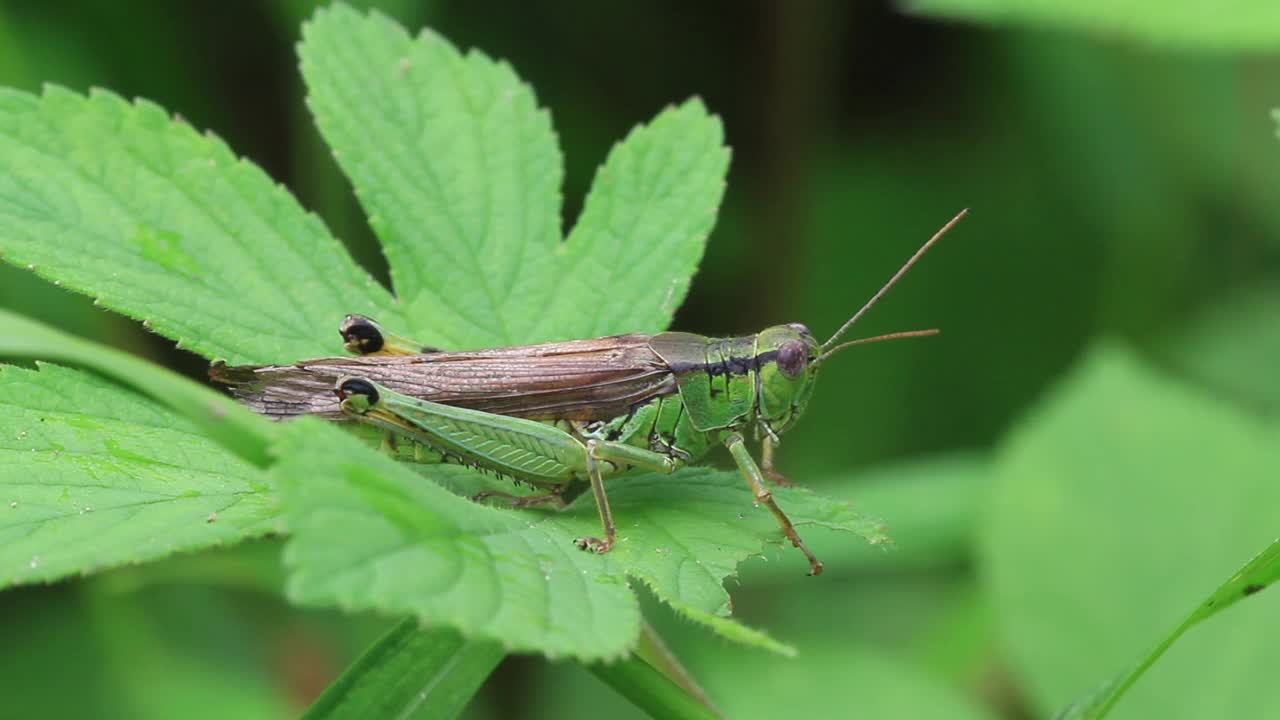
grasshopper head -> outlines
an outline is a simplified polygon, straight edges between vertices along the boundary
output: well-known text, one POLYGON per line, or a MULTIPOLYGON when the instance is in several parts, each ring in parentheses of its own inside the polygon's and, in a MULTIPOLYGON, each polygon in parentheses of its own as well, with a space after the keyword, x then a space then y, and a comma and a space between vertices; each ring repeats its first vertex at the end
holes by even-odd
POLYGON ((768 328, 757 336, 757 356, 760 360, 759 375, 758 417, 775 433, 780 433, 794 423, 809 402, 819 366, 837 352, 852 346, 892 339, 933 335, 937 330, 906 331, 853 340, 837 344, 842 335, 861 318, 945 233, 967 214, 967 208, 959 213, 936 233, 852 316, 826 341, 819 344, 804 325, 796 323, 768 328), (777 352, 770 361, 764 362, 771 352, 777 352))
POLYGON ((778 434, 787 429, 802 412, 812 394, 817 372, 816 362, 820 355, 820 346, 807 327, 798 323, 769 327, 757 335, 757 355, 761 361, 758 371, 759 384, 758 415, 778 434))

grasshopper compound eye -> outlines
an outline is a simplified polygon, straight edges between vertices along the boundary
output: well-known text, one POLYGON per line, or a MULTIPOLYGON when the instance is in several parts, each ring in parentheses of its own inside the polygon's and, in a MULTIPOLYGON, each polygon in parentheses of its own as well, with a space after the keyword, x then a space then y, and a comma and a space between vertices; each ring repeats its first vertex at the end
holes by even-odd
POLYGON ((357 354, 369 354, 376 353, 383 349, 385 342, 382 331, 374 321, 362 315, 352 314, 346 316, 340 328, 340 334, 344 340, 346 348, 350 351, 357 354))
POLYGON ((375 405, 379 399, 379 394, 374 384, 363 378, 346 377, 339 380, 335 388, 335 392, 340 400, 344 402, 353 396, 363 397, 368 405, 375 405))
POLYGON ((797 340, 788 340, 779 347, 777 361, 779 370, 788 378, 796 378, 803 374, 808 363, 808 349, 804 342, 797 340))

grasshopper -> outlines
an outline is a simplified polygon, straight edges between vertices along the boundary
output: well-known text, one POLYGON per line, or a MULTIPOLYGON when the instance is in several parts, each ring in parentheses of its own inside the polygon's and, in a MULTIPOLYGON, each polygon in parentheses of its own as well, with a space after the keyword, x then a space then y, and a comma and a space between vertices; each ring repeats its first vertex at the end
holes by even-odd
POLYGON ((215 361, 209 374, 254 410, 279 420, 309 413, 368 424, 386 431, 384 448, 397 454, 396 438, 410 440, 413 460, 465 464, 531 484, 545 492, 522 497, 489 491, 475 497, 504 496, 516 507, 550 503, 563 507, 566 490, 589 484, 598 509, 604 536, 577 538, 578 547, 603 554, 612 548, 618 536, 606 493, 605 478, 637 468, 667 474, 703 457, 715 445, 725 446, 759 503, 773 512, 786 538, 808 558, 811 576, 820 574, 824 565, 807 547, 765 483, 790 484, 773 466, 780 435, 793 426, 810 401, 819 367, 836 352, 858 344, 934 334, 936 330, 907 331, 836 343, 965 213, 965 209, 940 229, 828 340, 821 343, 800 323, 778 325, 744 337, 714 338, 684 332, 636 333, 590 339, 456 352, 427 347, 386 331, 370 318, 350 314, 339 327, 346 347, 356 357, 327 357, 288 364, 230 367, 215 361), (744 444, 747 431, 762 443, 761 461, 757 463, 744 444))

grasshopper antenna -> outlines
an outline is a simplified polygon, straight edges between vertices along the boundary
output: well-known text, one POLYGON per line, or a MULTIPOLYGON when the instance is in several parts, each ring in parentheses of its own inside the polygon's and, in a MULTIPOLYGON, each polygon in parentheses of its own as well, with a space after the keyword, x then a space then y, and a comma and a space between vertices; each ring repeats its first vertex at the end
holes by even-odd
POLYGON ((844 342, 824 351, 813 364, 815 366, 840 350, 853 346, 890 340, 930 336, 939 334, 939 329, 924 329, 926 330, 904 331, 891 333, 844 342))
POLYGON ((881 340, 892 339, 899 336, 910 337, 920 334, 933 334, 937 331, 913 331, 913 333, 896 333, 889 335, 863 339, 832 348, 830 347, 895 285, 902 276, 939 240, 968 213, 968 207, 960 212, 940 229, 923 245, 915 253, 869 300, 825 342, 820 346, 823 358, 836 350, 849 345, 881 340))

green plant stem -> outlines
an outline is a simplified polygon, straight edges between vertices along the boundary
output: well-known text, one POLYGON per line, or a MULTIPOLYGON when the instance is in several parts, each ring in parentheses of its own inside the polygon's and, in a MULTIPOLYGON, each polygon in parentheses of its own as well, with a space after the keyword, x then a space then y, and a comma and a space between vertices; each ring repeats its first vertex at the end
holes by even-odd
POLYGON ((664 720, 720 720, 721 716, 635 654, 626 659, 612 663, 594 663, 586 666, 595 676, 652 717, 664 720))
POLYGON ((637 656, 648 663, 718 716, 724 715, 671 650, 646 618, 642 618, 641 632, 635 652, 637 656))
POLYGON ((272 460, 268 450, 276 429, 271 423, 212 390, 168 370, 115 349, 75 337, 25 317, 0 309, 0 355, 7 356, 60 361, 88 368, 141 392, 176 411, 198 426, 203 433, 238 456, 259 467, 267 467, 272 460))

